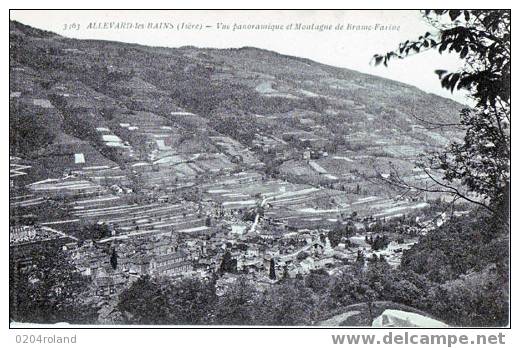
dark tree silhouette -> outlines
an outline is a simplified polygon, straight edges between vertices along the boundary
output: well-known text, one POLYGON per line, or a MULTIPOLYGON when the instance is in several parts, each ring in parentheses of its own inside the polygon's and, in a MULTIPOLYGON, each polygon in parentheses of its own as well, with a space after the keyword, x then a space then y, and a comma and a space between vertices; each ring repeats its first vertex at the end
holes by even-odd
POLYGON ((237 262, 234 258, 233 260, 231 253, 228 251, 226 251, 223 256, 223 257, 220 268, 220 273, 236 273, 237 269, 237 262))
MULTIPOLYGON (((476 106, 462 110, 460 124, 465 130, 465 136, 462 142, 452 142, 445 151, 424 156, 417 164, 430 179, 427 185, 421 186, 406 181, 395 171, 388 181, 408 192, 419 190, 451 194, 456 199, 462 199, 478 205, 502 220, 507 220, 510 184, 510 71, 511 67, 510 52, 510 10, 425 10, 422 15, 434 26, 435 31, 426 33, 415 40, 407 40, 399 45, 398 49, 382 55, 376 54, 373 59, 374 63, 387 65, 389 61, 396 58, 401 59, 428 50, 436 50, 441 54, 445 52, 454 52, 467 63, 460 71, 450 72, 439 70, 434 72, 439 76, 442 87, 450 90, 463 89, 468 91, 476 106)), ((423 121, 430 125, 436 122, 423 121)))
POLYGON ((30 250, 23 252, 23 263, 20 259, 20 256, 17 251, 11 251, 10 256, 9 269, 10 285, 10 319, 21 322, 42 323, 66 322, 73 323, 94 323, 97 317, 96 308, 86 303, 89 279, 81 275, 63 252, 59 246, 47 244, 32 246, 30 250), (29 267, 27 263, 27 257, 31 259, 29 267))
POLYGON ((115 247, 112 251, 110 259, 110 263, 113 269, 116 270, 118 265, 118 258, 117 253, 115 249, 115 247))
POLYGON ((275 264, 274 259, 271 259, 270 261, 269 278, 273 280, 277 279, 276 278, 275 264))

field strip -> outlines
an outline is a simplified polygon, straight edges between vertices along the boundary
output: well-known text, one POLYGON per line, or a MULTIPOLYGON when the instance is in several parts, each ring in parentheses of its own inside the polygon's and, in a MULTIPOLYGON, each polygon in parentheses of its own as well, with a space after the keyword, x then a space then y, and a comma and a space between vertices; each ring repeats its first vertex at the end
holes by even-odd
POLYGON ((38 202, 40 203, 44 201, 45 200, 41 197, 39 197, 37 198, 31 199, 23 201, 12 202, 11 204, 12 206, 25 205, 31 205, 29 204, 38 202))
POLYGON ((10 197, 11 200, 15 200, 25 198, 34 197, 34 194, 30 194, 26 195, 16 196, 10 197))
POLYGON ((222 203, 223 206, 227 206, 236 204, 239 205, 255 205, 257 201, 255 200, 248 200, 244 201, 227 201, 222 203))
POLYGON ((127 213, 131 211, 138 211, 143 209, 147 209, 146 212, 147 213, 160 210, 166 210, 181 207, 181 205, 162 206, 158 203, 154 203, 149 205, 133 205, 113 207, 99 208, 88 210, 83 212, 79 211, 74 213, 75 215, 90 216, 97 216, 110 215, 122 213, 127 213), (125 206, 127 208, 121 208, 125 206), (118 209, 112 209, 116 207, 118 209), (153 209, 148 209, 153 207, 153 209))
POLYGON ((31 188, 36 191, 49 191, 70 190, 77 190, 91 188, 96 188, 98 187, 91 183, 87 183, 89 184, 77 184, 66 186, 60 186, 56 185, 52 186, 36 187, 31 188))
POLYGON ((153 234, 155 233, 159 235, 171 233, 171 231, 165 232, 166 231, 156 230, 151 230, 147 231, 141 231, 127 234, 123 235, 109 237, 101 240, 97 241, 97 243, 104 243, 110 241, 116 240, 127 239, 130 237, 138 236, 143 235, 149 234, 153 234))
POLYGON ((405 210, 411 210, 424 208, 428 206, 429 206, 429 204, 425 202, 424 202, 411 206, 405 206, 390 208, 380 213, 372 215, 375 217, 380 216, 382 216, 405 210))
POLYGON ((124 175, 118 175, 116 176, 90 176, 90 178, 94 180, 111 179, 116 179, 121 180, 119 179, 124 179, 127 177, 124 175))
POLYGON ((77 209, 79 213, 82 210, 84 210, 84 212, 94 212, 98 211, 109 210, 118 209, 124 207, 130 207, 139 206, 136 204, 132 204, 134 205, 124 205, 105 207, 97 208, 91 209, 93 208, 86 208, 83 206, 77 206, 73 207, 73 209, 77 209))
POLYGON ((314 161, 309 161, 309 164, 312 168, 313 169, 320 174, 326 174, 328 173, 327 170, 320 165, 314 161))
POLYGON ((10 177, 15 177, 20 176, 27 175, 27 173, 16 170, 10 170, 10 177))
POLYGON ((296 210, 299 212, 313 214, 332 213, 337 213, 343 211, 349 211, 352 209, 348 208, 344 208, 328 209, 324 209, 306 208, 296 210))
MULTIPOLYGON (((143 217, 142 216, 140 220, 146 220, 142 222, 144 223, 139 223, 136 221, 136 224, 140 227, 156 226, 157 227, 165 227, 176 224, 179 224, 179 220, 182 219, 195 216, 194 212, 193 214, 187 214, 186 216, 180 215, 175 216, 166 218, 167 219, 158 220, 151 222, 147 222, 151 219, 153 219, 153 217, 149 216, 143 217), (171 223, 167 223, 168 221, 172 221, 175 220, 177 221, 171 223)), ((187 221, 181 220, 180 223, 185 223, 190 222, 197 221, 199 220, 189 220, 187 221)), ((133 227, 133 223, 128 225, 122 226, 122 228, 129 227, 133 227)), ((130 219, 130 220, 134 220, 136 219, 130 219)), ((128 221, 129 219, 125 219, 128 221)), ((111 221, 106 221, 109 222, 111 221)))
POLYGON ((190 228, 181 230, 177 231, 183 233, 197 232, 207 230, 210 228, 206 226, 201 226, 199 227, 190 228))
POLYGON ((73 219, 69 220, 53 221, 52 222, 38 223, 43 226, 54 225, 67 223, 74 222, 78 222, 81 220, 77 219, 73 219))
POLYGON ((372 196, 368 196, 370 197, 363 198, 351 203, 353 205, 363 204, 366 203, 381 199, 380 197, 372 196))
POLYGON ((85 200, 81 201, 77 201, 74 203, 81 204, 93 202, 96 202, 107 201, 120 199, 120 197, 118 196, 111 196, 113 197, 100 198, 85 200))
POLYGON ((341 156, 334 156, 331 158, 336 159, 343 160, 349 162, 353 162, 355 161, 347 157, 341 156))
POLYGON ((37 205, 41 204, 45 202, 46 201, 42 199, 41 201, 37 201, 28 203, 19 203, 12 206, 14 207, 26 207, 30 206, 37 205))
POLYGON ((274 195, 270 197, 266 197, 270 200, 273 199, 279 200, 281 198, 286 198, 303 195, 319 191, 321 190, 318 188, 312 187, 310 188, 304 189, 297 191, 293 191, 287 192, 280 194, 274 195))
POLYGON ((86 170, 92 170, 107 169, 111 169, 110 166, 106 165, 101 165, 103 166, 94 166, 84 167, 81 169, 86 170))
MULTIPOLYGON (((125 217, 119 218, 103 219, 103 217, 114 214, 114 212, 111 212, 108 214, 82 215, 79 215, 79 217, 90 218, 96 217, 103 221, 110 222, 108 221, 115 222, 120 222, 130 220, 135 220, 141 218, 147 218, 160 217, 164 216, 170 212, 173 208, 170 208, 159 211, 165 214, 150 214, 150 210, 139 211, 128 214, 127 213, 125 217)), ((121 215, 120 212, 116 212, 116 214, 121 215)))
POLYGON ((46 227, 42 227, 42 229, 48 231, 53 232, 60 235, 64 237, 67 237, 72 239, 76 241, 78 241, 78 238, 75 237, 67 234, 61 231, 53 229, 54 228, 46 227))
POLYGON ((370 209, 385 209, 407 205, 410 203, 405 201, 396 202, 391 200, 387 200, 380 203, 374 204, 369 206, 370 209))

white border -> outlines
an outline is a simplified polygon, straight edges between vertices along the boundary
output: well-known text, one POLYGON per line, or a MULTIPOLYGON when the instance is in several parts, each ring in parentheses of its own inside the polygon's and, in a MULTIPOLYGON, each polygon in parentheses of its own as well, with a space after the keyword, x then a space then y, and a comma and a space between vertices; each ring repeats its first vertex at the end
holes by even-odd
MULTIPOLYGON (((34 330, 8 329, 8 270, 7 259, 8 245, 4 244, 4 255, 0 279, 4 279, 1 292, 3 321, 0 340, 3 346, 15 346, 15 336, 22 334, 69 335, 76 334, 78 340, 77 347, 110 346, 120 346, 139 347, 148 346, 185 347, 266 347, 270 346, 321 347, 332 345, 330 334, 373 333, 369 330, 355 329, 230 329, 223 330, 211 329, 139 330, 113 330, 105 329, 83 330, 34 330)), ((336 1, 296 1, 281 4, 280 1, 267 0, 262 2, 218 1, 219 8, 312 8, 327 8, 389 8, 389 2, 377 1, 350 2, 336 1)), ((2 104, 5 114, 1 119, 4 144, 1 148, 1 161, 0 178, 3 199, 1 212, 6 234, 8 221, 8 116, 8 80, 6 77, 2 86, 2 104)), ((413 8, 418 7, 449 8, 455 6, 459 8, 512 8, 516 14, 513 4, 505 1, 459 1, 455 3, 451 1, 421 2, 409 1, 392 1, 392 8, 413 8)), ((8 2, 4 12, 6 16, 8 8, 110 8, 115 6, 104 1, 93 0, 86 2, 56 1, 40 1, 8 2)), ((144 3, 135 1, 125 3, 123 8, 140 8, 144 6, 151 8, 215 8, 217 1, 184 2, 150 1, 144 3)), ((482 330, 460 329, 458 330, 420 330, 421 333, 476 334, 505 332, 506 336, 506 346, 519 345, 520 335, 513 330, 490 329, 482 330)), ((518 214, 512 214, 512 231, 511 238, 513 251, 518 246, 518 238, 516 234, 518 223, 518 214)), ((2 47, 5 51, 2 57, 2 65, 7 75, 8 57, 8 37, 4 31, 2 47)), ((512 322, 514 328, 519 319, 516 315, 519 300, 513 295, 512 308, 512 322)), ((512 206, 514 211, 517 204, 516 178, 514 178, 512 188, 512 206)), ((518 257, 512 252, 511 270, 518 270, 518 257)), ((518 281, 513 272, 512 277, 512 294, 516 292, 518 281)), ((512 166, 513 177, 518 173, 518 163, 513 157, 512 166)), ((520 35, 514 23, 512 37, 515 42, 520 35)), ((518 80, 513 78, 512 92, 514 98, 518 80)), ((517 143, 513 135, 512 146, 512 153, 516 154, 517 143)), ((513 133, 517 121, 513 121, 513 133)), ((412 332, 418 334, 419 329, 412 332)))

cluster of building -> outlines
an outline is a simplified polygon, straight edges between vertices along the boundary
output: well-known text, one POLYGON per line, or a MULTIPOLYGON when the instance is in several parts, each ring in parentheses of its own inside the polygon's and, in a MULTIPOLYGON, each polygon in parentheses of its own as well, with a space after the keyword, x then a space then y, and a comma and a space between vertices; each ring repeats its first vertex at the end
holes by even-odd
POLYGON ((367 252, 371 246, 362 243, 356 248, 349 248, 349 243, 345 240, 333 249, 326 235, 328 230, 311 230, 291 231, 284 227, 272 225, 269 220, 263 220, 254 232, 250 232, 251 223, 243 223, 243 228, 238 230, 224 224, 216 224, 210 228, 193 233, 179 233, 175 231, 153 234, 147 234, 125 238, 114 238, 99 242, 92 241, 69 243, 63 247, 80 272, 92 279, 92 297, 107 300, 114 298, 137 279, 145 275, 153 277, 167 277, 171 279, 180 279, 186 277, 196 277, 202 279, 218 278, 217 287, 222 294, 226 285, 232 283, 237 277, 246 275, 259 284, 268 285, 286 277, 293 278, 305 275, 316 269, 333 270, 357 259, 360 252, 367 252), (231 267, 224 267, 225 258, 232 263, 231 267))

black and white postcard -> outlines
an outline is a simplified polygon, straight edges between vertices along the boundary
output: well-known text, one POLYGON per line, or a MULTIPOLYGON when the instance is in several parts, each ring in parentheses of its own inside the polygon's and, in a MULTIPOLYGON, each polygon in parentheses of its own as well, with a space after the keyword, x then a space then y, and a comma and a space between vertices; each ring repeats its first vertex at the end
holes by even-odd
MULTIPOLYGON (((510 328, 511 10, 414 10, 229 10, 225 11, 197 10, 10 10, 9 31, 9 324, 11 328, 101 327, 106 328, 373 328, 510 328)), ((371 344, 344 331, 332 331, 325 344, 371 344)), ((481 330, 465 343, 502 343, 503 335, 481 330)), ((46 343, 67 343, 74 338, 48 335, 46 343)), ((465 344, 460 337, 445 344, 465 344)))

